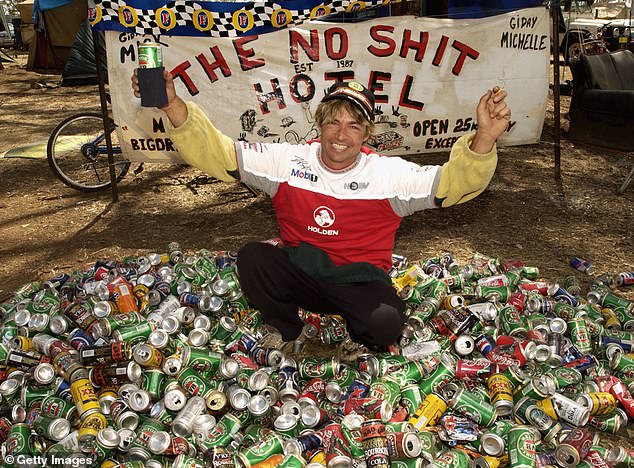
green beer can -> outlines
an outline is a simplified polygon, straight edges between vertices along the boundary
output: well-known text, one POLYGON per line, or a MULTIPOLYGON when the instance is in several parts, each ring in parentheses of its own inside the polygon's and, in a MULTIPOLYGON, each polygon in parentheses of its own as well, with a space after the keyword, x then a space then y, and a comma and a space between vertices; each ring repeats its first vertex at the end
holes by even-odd
POLYGON ((424 458, 427 462, 431 462, 438 457, 438 456, 444 449, 443 444, 439 438, 436 431, 433 431, 429 429, 423 429, 417 433, 421 443, 422 449, 421 454, 419 458, 424 458))
POLYGON ((523 425, 519 425, 509 430, 508 436, 508 449, 510 468, 535 468, 537 463, 535 434, 534 429, 529 426, 523 425))
POLYGON ((136 435, 128 451, 128 455, 135 460, 140 460, 147 461, 151 455, 149 448, 149 440, 154 433, 165 430, 165 425, 159 420, 143 416, 142 415, 140 424, 136 431, 136 435))
POLYGON ((246 313, 242 314, 238 324, 245 327, 250 330, 254 330, 265 322, 261 314, 258 310, 248 310, 246 313))
POLYGON ((0 362, 5 363, 8 356, 8 350, 6 346, 2 343, 0 341, 0 362))
POLYGON ((523 424, 531 426, 539 431, 544 442, 549 443, 554 440, 557 435, 561 432, 562 428, 561 424, 550 416, 539 406, 534 401, 526 397, 520 400, 515 406, 514 411, 515 418, 523 424))
POLYGON ((401 400, 404 405, 408 410, 408 413, 411 417, 418 408, 419 408, 423 401, 422 393, 418 384, 410 384, 402 389, 401 394, 401 400))
POLYGON ((401 388, 398 382, 388 377, 384 377, 379 379, 375 379, 370 385, 368 396, 387 401, 394 407, 399 399, 400 395, 400 390, 401 388))
POLYGON ((273 455, 283 453, 283 441, 280 435, 272 431, 255 444, 245 448, 238 452, 236 458, 243 466, 250 467, 264 461, 273 455))
POLYGON ((462 450, 458 449, 452 449, 445 452, 441 454, 431 463, 426 466, 429 468, 468 468, 471 466, 470 459, 466 453, 462 450))
POLYGON ((508 432, 514 426, 510 421, 499 419, 485 432, 483 432, 477 440, 472 442, 473 446, 482 454, 489 456, 500 456, 506 451, 506 443, 508 432))
POLYGON ((561 389, 570 386, 579 384, 583 380, 583 376, 580 371, 574 368, 564 367, 556 367, 551 369, 544 375, 548 378, 553 381, 557 389, 561 389))
POLYGON ((138 46, 138 62, 139 68, 159 68, 163 66, 161 45, 158 43, 140 43, 138 46))
POLYGON ((427 378, 421 381, 419 387, 423 395, 423 397, 432 393, 439 393, 442 386, 455 378, 456 360, 449 354, 445 353, 440 356, 438 366, 434 372, 427 378))
POLYGON ((211 392, 212 388, 210 386, 193 368, 185 367, 178 373, 177 379, 182 388, 191 396, 200 396, 204 397, 211 392))
POLYGON ((158 420, 167 426, 171 425, 174 418, 175 414, 171 412, 166 408, 163 400, 159 400, 151 407, 149 415, 153 418, 158 420))
POLYGON ((64 418, 72 422, 77 416, 77 410, 73 402, 62 398, 53 394, 49 394, 42 401, 42 414, 46 414, 52 416, 64 418))
POLYGON ((602 415, 594 415, 590 416, 588 423, 591 427, 595 428, 603 432, 614 434, 618 433, 620 429, 626 425, 628 420, 628 417, 624 410, 620 408, 616 408, 612 414, 602 415))
POLYGON ((385 423, 386 429, 386 433, 410 432, 415 430, 412 424, 407 421, 389 421, 385 423))
POLYGON ((425 298, 421 303, 408 317, 408 322, 413 326, 422 328, 437 311, 439 308, 439 302, 432 298, 425 298))
POLYGON ((107 427, 102 429, 98 432, 92 454, 93 462, 88 466, 91 468, 96 468, 101 466, 101 463, 109 457, 119 445, 121 441, 120 437, 117 431, 111 427, 107 427))
POLYGON ((223 358, 223 354, 218 352, 212 351, 208 349, 200 349, 189 346, 184 346, 180 352, 180 357, 183 367, 189 367, 199 372, 203 372, 210 371, 214 372, 218 370, 223 358))
POLYGON ((59 442, 70 433, 71 427, 70 422, 64 418, 51 416, 43 414, 39 414, 32 423, 33 429, 37 434, 45 437, 48 439, 59 442))
POLYGON ((159 400, 166 380, 166 374, 162 370, 158 369, 144 369, 142 372, 143 378, 142 389, 148 391, 155 401, 159 400))
POLYGON ((236 329, 236 321, 232 317, 226 316, 222 316, 218 318, 213 320, 211 329, 209 330, 210 336, 216 340, 223 341, 227 341, 232 334, 236 329))
POLYGON ((623 353, 614 353, 611 358, 609 363, 611 368, 616 372, 621 374, 627 377, 634 377, 634 358, 630 357, 630 356, 623 353))
POLYGON ((201 447, 206 450, 212 447, 227 447, 233 439, 233 435, 240 431, 242 425, 238 417, 230 413, 225 413, 218 421, 216 425, 210 430, 208 437, 200 442, 201 447))
POLYGON ((340 388, 348 388, 359 376, 359 372, 354 367, 348 366, 342 366, 335 376, 334 380, 339 384, 340 388))
POLYGON ((611 448, 606 455, 605 459, 609 463, 615 468, 634 468, 634 452, 623 447, 617 447, 611 448))
POLYGON ((407 363, 401 368, 392 372, 387 373, 382 375, 389 375, 391 379, 395 380, 401 385, 406 385, 412 383, 420 382, 427 374, 426 369, 419 361, 413 361, 407 363))
POLYGON ((528 331, 527 326, 527 322, 524 318, 514 306, 510 305, 502 308, 499 312, 499 320, 503 330, 506 335, 519 337, 523 338, 526 337, 528 331))
POLYGON ((496 301, 503 303, 507 302, 511 292, 509 286, 492 286, 478 285, 475 290, 476 296, 477 297, 486 299, 490 301, 496 301))
POLYGON ((113 341, 123 341, 132 344, 146 340, 153 330, 153 326, 151 322, 146 321, 139 324, 115 330, 112 334, 113 341))
POLYGON ((353 429, 347 426, 349 425, 344 423, 341 427, 343 435, 349 448, 350 454, 353 458, 360 458, 364 456, 364 451, 363 444, 361 438, 361 433, 359 428, 353 429))
POLYGON ((278 466, 282 468, 302 468, 306 466, 306 463, 302 457, 294 454, 287 454, 278 466))
POLYGON ((180 454, 175 458, 171 468, 204 468, 207 466, 203 460, 184 454, 180 454))
POLYGON ((516 402, 525 397, 530 398, 534 400, 542 400, 549 395, 547 386, 540 378, 534 377, 524 383, 513 392, 513 398, 515 402, 516 402))
POLYGON ((634 302, 631 301, 612 292, 608 291, 602 298, 601 305, 604 307, 610 308, 614 310, 618 309, 622 309, 629 317, 634 309, 634 302))
POLYGON ((510 381, 512 389, 514 390, 522 385, 529 377, 522 369, 516 366, 512 365, 506 367, 506 369, 502 372, 507 378, 510 381))
MULTIPOLYGON (((5 457, 5 463, 9 461, 8 457, 10 456, 15 462, 15 466, 17 466, 17 462, 16 457, 19 455, 27 455, 31 453, 31 447, 30 443, 31 435, 31 430, 28 424, 22 423, 17 423, 12 426, 4 445, 6 449, 4 459, 5 457)), ((13 466, 13 462, 8 465, 13 466)))
POLYGON ((242 442, 243 445, 250 445, 256 442, 262 438, 272 430, 269 428, 259 424, 254 423, 249 425, 242 433, 243 437, 242 442))
POLYGON ((585 319, 577 317, 568 322, 568 326, 571 340, 580 352, 585 355, 591 353, 593 348, 587 328, 585 319))
POLYGON ((28 384, 22 387, 20 398, 20 402, 22 406, 26 409, 30 409, 33 403, 42 401, 51 394, 51 387, 36 387, 28 384))
POLYGON ((0 342, 3 346, 7 346, 14 337, 18 336, 18 327, 14 325, 7 324, 0 328, 0 342))
POLYGON ((489 427, 496 421, 498 414, 495 408, 490 404, 482 401, 469 392, 464 388, 460 388, 456 393, 451 400, 450 405, 452 409, 465 416, 477 423, 483 426, 489 427))
POLYGON ((339 359, 335 356, 321 359, 317 358, 303 358, 299 364, 298 369, 301 378, 308 380, 314 378, 330 379, 335 377, 340 368, 339 359))

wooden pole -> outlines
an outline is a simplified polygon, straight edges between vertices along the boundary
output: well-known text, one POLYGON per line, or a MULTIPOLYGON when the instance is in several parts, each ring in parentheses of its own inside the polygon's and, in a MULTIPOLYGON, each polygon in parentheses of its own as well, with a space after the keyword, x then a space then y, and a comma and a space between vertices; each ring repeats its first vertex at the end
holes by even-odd
POLYGON ((555 179, 561 179, 561 126, 560 103, 560 71, 559 48, 559 25, 560 11, 559 0, 554 0, 551 4, 551 12, 553 27, 552 56, 553 56, 553 71, 554 115, 554 145, 555 175, 555 179))
POLYGON ((109 170, 113 204, 119 201, 116 172, 114 164, 115 164, 112 147, 111 130, 109 126, 108 108, 105 87, 105 79, 103 75, 102 64, 102 51, 105 52, 101 47, 99 40, 99 33, 93 29, 92 34, 94 51, 96 62, 96 67, 99 89, 102 116, 106 143, 108 155, 109 170))

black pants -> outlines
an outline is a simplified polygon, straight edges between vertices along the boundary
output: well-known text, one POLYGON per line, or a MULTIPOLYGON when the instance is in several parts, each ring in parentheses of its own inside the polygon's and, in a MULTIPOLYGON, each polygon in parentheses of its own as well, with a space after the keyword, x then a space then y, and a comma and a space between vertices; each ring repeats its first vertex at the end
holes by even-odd
POLYGON ((247 244, 239 250, 237 260, 238 271, 243 292, 248 299, 262 314, 265 321, 279 330, 284 341, 291 341, 299 336, 304 325, 298 315, 298 307, 313 313, 342 315, 346 320, 348 330, 353 340, 369 346, 384 346, 394 343, 401 333, 404 317, 405 304, 396 294, 393 288, 385 282, 375 281, 350 285, 338 285, 316 280, 291 262, 286 252, 270 244, 257 242, 247 244))

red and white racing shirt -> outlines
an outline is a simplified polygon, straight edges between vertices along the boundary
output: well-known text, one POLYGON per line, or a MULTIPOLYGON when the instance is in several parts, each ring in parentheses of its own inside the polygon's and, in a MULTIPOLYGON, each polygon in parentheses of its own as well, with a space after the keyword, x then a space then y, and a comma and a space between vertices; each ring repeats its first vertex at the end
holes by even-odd
POLYGON ((361 261, 369 262, 387 271, 391 265, 391 257, 396 231, 403 217, 416 211, 436 207, 434 200, 441 171, 441 166, 420 166, 397 157, 384 157, 374 153, 360 153, 354 163, 343 170, 335 171, 324 165, 320 156, 320 142, 298 145, 237 142, 236 149, 240 181, 263 191, 272 197, 284 244, 295 248, 301 240, 325 251, 337 265, 361 261))

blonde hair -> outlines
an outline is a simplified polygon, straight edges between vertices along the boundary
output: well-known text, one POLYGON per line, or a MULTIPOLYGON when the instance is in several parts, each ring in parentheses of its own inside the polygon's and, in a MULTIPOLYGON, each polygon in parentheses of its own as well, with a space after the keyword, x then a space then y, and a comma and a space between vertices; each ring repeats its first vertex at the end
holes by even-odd
POLYGON ((315 119, 317 126, 321 128, 326 124, 333 123, 340 109, 344 109, 357 121, 365 126, 368 132, 368 135, 372 135, 374 131, 374 122, 369 121, 358 107, 351 102, 345 99, 333 99, 333 100, 322 102, 318 105, 315 115, 315 119))

